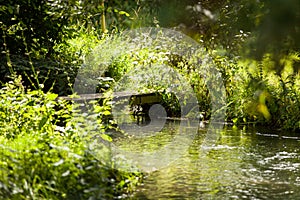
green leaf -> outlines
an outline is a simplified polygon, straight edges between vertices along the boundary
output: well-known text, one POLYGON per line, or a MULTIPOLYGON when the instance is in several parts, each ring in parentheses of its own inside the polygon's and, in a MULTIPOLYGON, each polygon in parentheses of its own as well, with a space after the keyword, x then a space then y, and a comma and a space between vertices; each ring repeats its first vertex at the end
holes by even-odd
POLYGON ((107 116, 111 114, 111 112, 107 110, 103 112, 103 115, 107 116))
POLYGON ((123 180, 121 180, 119 184, 119 185, 121 188, 125 185, 125 181, 123 180))
POLYGON ((39 127, 38 125, 40 131, 42 128, 46 123, 48 119, 48 116, 44 116, 40 122, 39 123, 39 127))
POLYGON ((105 134, 101 134, 101 138, 107 141, 112 142, 112 138, 109 136, 105 134))
POLYGON ((47 98, 50 100, 55 100, 58 96, 58 94, 51 93, 47 93, 47 98))
POLYGON ((130 15, 130 14, 124 11, 120 11, 119 14, 122 15, 126 15, 128 18, 130 15))
POLYGON ((233 118, 232 120, 234 124, 236 124, 238 120, 238 118, 233 118))

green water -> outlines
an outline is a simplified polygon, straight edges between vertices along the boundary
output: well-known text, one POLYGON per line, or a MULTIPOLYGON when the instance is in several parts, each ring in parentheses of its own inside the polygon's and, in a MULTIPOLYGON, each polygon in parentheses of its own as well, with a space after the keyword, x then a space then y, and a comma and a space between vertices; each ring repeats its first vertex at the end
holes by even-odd
MULTIPOLYGON (((276 133, 272 131, 249 128, 237 129, 226 127, 216 130, 218 134, 212 145, 202 146, 209 131, 207 126, 198 129, 187 149, 183 150, 178 158, 155 170, 145 173, 145 178, 142 184, 130 199, 300 199, 300 139, 295 133, 292 137, 290 133, 276 133)), ((161 131, 144 137, 136 137, 132 136, 118 140, 114 143, 125 150, 139 152, 149 152, 154 154, 162 148, 170 143, 179 142, 173 139, 178 134, 188 134, 189 128, 189 124, 185 124, 186 129, 179 129, 180 121, 169 121, 161 131)), ((180 142, 172 147, 184 144, 180 142)), ((163 155, 160 159, 166 159, 163 155)))

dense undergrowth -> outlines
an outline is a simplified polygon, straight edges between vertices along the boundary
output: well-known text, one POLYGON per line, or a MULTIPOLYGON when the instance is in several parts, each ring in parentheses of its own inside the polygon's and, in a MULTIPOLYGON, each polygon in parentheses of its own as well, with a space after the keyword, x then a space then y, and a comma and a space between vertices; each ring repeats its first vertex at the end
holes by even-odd
MULTIPOLYGON (((281 62, 284 66, 283 70, 279 72, 273 71, 275 63, 272 60, 270 55, 265 55, 264 59, 260 62, 249 59, 243 59, 233 54, 225 53, 217 48, 213 50, 208 50, 207 54, 212 57, 213 63, 222 74, 223 81, 226 89, 227 97, 227 103, 226 107, 227 113, 226 120, 235 124, 256 124, 270 127, 277 129, 300 130, 300 93, 299 95, 300 87, 299 72, 293 70, 293 66, 300 63, 299 53, 295 52, 287 54, 281 62)), ((167 65, 175 69, 189 80, 189 84, 193 87, 199 103, 201 119, 207 120, 211 116, 210 109, 210 101, 207 88, 203 79, 200 74, 201 73, 197 67, 190 65, 181 57, 177 55, 172 55, 167 52, 159 52, 148 49, 141 49, 140 51, 132 53, 125 52, 112 60, 106 71, 101 75, 111 77, 117 82, 122 78, 139 66, 147 66, 160 63, 167 65)), ((90 53, 110 36, 108 35, 100 35, 95 31, 88 32, 81 30, 71 39, 66 40, 64 43, 56 45, 55 48, 58 53, 56 59, 68 64, 62 68, 58 66, 46 65, 51 67, 41 69, 39 78, 41 83, 46 83, 48 90, 51 80, 55 93, 62 94, 67 91, 72 94, 72 85, 76 76, 77 70, 81 67, 86 67, 85 63, 90 53), (60 68, 57 70, 48 70, 52 69, 60 68), (59 73, 60 69, 64 73, 59 73), (57 75, 53 74, 55 71, 57 75)), ((179 111, 178 104, 171 94, 167 93, 164 97, 165 101, 172 109, 172 115, 177 116, 179 111)), ((160 90, 164 89, 163 84, 157 85, 152 85, 144 82, 139 88, 145 92, 150 89, 160 90)), ((21 71, 25 68, 30 71, 31 67, 19 62, 12 62, 15 71, 21 71)), ((36 69, 40 69, 37 66, 42 63, 32 63, 36 69)), ((136 87, 133 85, 127 87, 136 87)))
MULTIPOLYGON (((261 125, 274 129, 300 131, 300 73, 293 67, 300 64, 300 58, 297 52, 288 53, 280 61, 284 68, 279 72, 275 70, 275 64, 272 60, 271 55, 266 54, 261 62, 248 58, 242 58, 233 54, 226 53, 222 50, 214 49, 216 50, 208 50, 204 53, 208 55, 212 58, 212 65, 216 67, 221 73, 226 92, 226 121, 236 125, 241 124, 261 125)), ((133 70, 142 66, 145 67, 140 69, 146 73, 138 72, 142 76, 147 76, 149 67, 159 64, 170 66, 187 79, 193 88, 199 104, 200 111, 199 115, 201 119, 206 120, 210 118, 211 114, 209 90, 207 89, 205 81, 202 76, 203 66, 198 66, 190 63, 182 57, 178 55, 172 55, 169 51, 158 52, 147 48, 133 53, 127 52, 113 59, 105 72, 105 76, 110 76, 117 82, 124 77, 134 76, 138 73, 133 70)), ((150 89, 155 89, 160 91, 164 90, 164 83, 158 84, 151 84, 148 79, 146 82, 139 85, 139 91, 146 91, 150 89)), ((166 93, 164 101, 174 108, 172 115, 177 116, 180 111, 179 105, 170 93, 166 93)), ((135 84, 123 85, 128 88, 136 88, 135 84)), ((204 55, 199 55, 200 58, 204 55)))
MULTIPOLYGON (((95 143, 96 138, 92 138, 93 131, 82 122, 84 121, 82 113, 75 117, 76 111, 73 105, 61 99, 57 99, 58 95, 50 92, 45 93, 41 90, 35 90, 25 89, 20 78, 14 77, 15 81, 6 83, 0 91, 0 193, 1 199, 112 199, 122 197, 133 190, 134 186, 140 182, 141 174, 137 172, 136 173, 119 171, 115 169, 112 159, 105 151, 100 148, 96 152, 95 147, 102 147, 99 143, 96 146, 91 144, 95 143), (59 126, 62 120, 64 120, 64 126, 59 126), (101 158, 94 155, 96 153, 101 154, 101 158)), ((98 129, 101 138, 109 138, 103 135, 102 129, 98 129)))
POLYGON ((274 64, 270 59, 270 55, 266 55, 264 59, 260 62, 248 59, 231 59, 213 54, 215 61, 222 73, 224 78, 224 82, 227 94, 227 121, 232 122, 235 124, 255 124, 260 125, 274 129, 300 131, 300 76, 299 72, 293 70, 293 65, 299 63, 300 58, 298 53, 290 53, 280 62, 284 63, 284 68, 280 73, 276 73, 274 69, 274 64))

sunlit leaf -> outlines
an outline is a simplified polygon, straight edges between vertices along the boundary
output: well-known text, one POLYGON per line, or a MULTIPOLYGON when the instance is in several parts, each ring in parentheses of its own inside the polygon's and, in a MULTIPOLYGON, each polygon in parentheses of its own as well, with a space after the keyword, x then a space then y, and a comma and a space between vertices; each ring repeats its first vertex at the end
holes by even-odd
POLYGON ((58 94, 50 93, 48 93, 47 96, 48 99, 51 100, 55 100, 58 96, 58 94))
POLYGON ((106 134, 101 134, 101 138, 107 141, 112 142, 112 138, 106 134))

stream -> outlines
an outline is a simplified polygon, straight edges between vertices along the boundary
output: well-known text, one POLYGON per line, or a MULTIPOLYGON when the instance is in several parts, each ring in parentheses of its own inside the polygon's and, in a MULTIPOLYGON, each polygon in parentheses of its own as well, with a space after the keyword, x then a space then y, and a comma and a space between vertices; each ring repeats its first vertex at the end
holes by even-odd
MULTIPOLYGON (((220 126, 221 128, 217 130, 219 134, 213 145, 204 147, 203 144, 208 133, 208 127, 203 125, 198 128, 192 139, 184 141, 189 143, 186 149, 180 149, 180 154, 175 150, 169 151, 180 155, 155 168, 151 165, 155 169, 146 172, 143 182, 129 199, 300 199, 300 150, 299 146, 300 138, 294 133, 279 133, 259 128, 220 126)), ((193 127, 189 127, 191 123, 184 123, 178 120, 168 120, 162 130, 156 133, 148 134, 144 137, 133 136, 120 138, 114 142, 120 149, 129 151, 129 152, 159 154, 161 149, 172 143, 171 148, 184 145, 179 140, 175 140, 176 135, 188 135, 189 130, 194 131, 193 127)), ((167 157, 158 155, 162 162, 167 157)), ((150 158, 149 162, 157 162, 152 160, 150 158)), ((147 157, 144 157, 144 161, 147 161, 147 157)), ((151 163, 155 166, 156 163, 151 163)))

